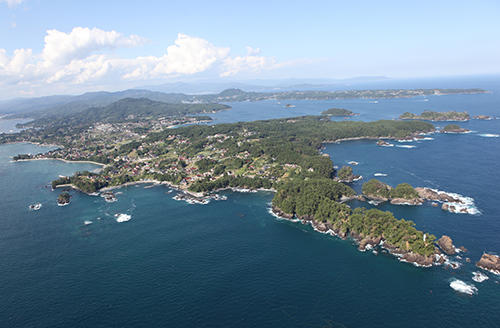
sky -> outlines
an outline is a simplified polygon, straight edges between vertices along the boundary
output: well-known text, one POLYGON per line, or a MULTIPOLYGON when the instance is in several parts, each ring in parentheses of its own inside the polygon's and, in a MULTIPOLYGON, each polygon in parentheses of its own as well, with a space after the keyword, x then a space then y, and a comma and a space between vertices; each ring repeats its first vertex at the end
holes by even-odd
POLYGON ((162 1, 92 0, 80 1, 38 0, 0 0, 0 100, 18 97, 34 97, 58 94, 80 94, 91 91, 116 91, 139 86, 184 81, 216 80, 222 82, 261 79, 316 78, 342 79, 363 76, 385 76, 391 78, 402 78, 489 74, 500 74, 500 0, 453 1, 441 0, 399 1, 367 0, 337 1, 254 0, 250 1, 162 1))

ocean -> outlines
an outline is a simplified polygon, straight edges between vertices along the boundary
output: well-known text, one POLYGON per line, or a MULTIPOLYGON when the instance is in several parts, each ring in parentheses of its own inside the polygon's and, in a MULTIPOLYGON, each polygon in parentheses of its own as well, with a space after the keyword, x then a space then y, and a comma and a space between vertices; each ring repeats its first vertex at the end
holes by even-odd
MULTIPOLYGON (((339 168, 355 160, 354 173, 363 175, 363 179, 350 185, 359 193, 363 182, 376 178, 392 186, 406 181, 415 187, 426 187, 461 195, 476 214, 450 213, 428 203, 421 206, 379 204, 376 208, 394 213, 396 217, 415 222, 416 228, 433 234, 450 236, 456 246, 464 246, 468 251, 449 258, 458 268, 447 265, 428 268, 416 267, 384 252, 359 252, 353 241, 318 233, 309 226, 276 218, 268 211, 273 192, 240 193, 228 190, 220 192, 228 198, 203 205, 174 200, 176 192, 165 186, 134 185, 118 189, 117 202, 109 203, 102 198, 72 191, 71 205, 61 207, 55 203, 59 193, 46 186, 60 175, 69 175, 77 171, 98 169, 97 165, 50 160, 13 162, 11 157, 21 153, 39 153, 52 148, 25 144, 0 145, 0 278, 0 327, 359 327, 498 327, 500 299, 500 277, 474 266, 484 252, 500 254, 499 192, 500 120, 472 120, 457 124, 472 131, 467 134, 432 134, 425 140, 404 143, 392 142, 395 147, 378 147, 373 139, 326 144, 323 150, 339 168), (456 281, 461 281, 473 290, 472 296, 455 289, 456 281), (473 281, 473 272, 480 271, 490 279, 481 282, 473 281), (128 222, 116 222, 119 214, 131 215, 128 222), (39 202, 43 206, 34 212, 27 206, 39 202)), ((344 107, 360 114, 351 120, 392 119, 407 111, 419 113, 425 109, 443 111, 454 110, 500 117, 500 77, 482 77, 373 82, 364 88, 439 88, 477 87, 492 91, 488 94, 436 96, 401 99, 366 99, 319 101, 274 101, 230 103, 233 109, 212 115, 218 123, 317 114, 331 107, 344 107), (287 102, 296 106, 285 109, 287 102)), ((365 202, 350 202, 350 206, 375 207, 365 202)))

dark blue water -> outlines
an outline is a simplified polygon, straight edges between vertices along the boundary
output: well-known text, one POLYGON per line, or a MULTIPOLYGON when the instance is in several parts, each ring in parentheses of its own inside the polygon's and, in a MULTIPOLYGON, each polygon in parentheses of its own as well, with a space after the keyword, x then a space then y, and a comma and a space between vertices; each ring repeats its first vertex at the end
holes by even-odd
MULTIPOLYGON (((473 120, 459 125, 475 131, 464 135, 432 134, 432 140, 407 143, 415 148, 377 147, 373 141, 352 141, 326 145, 325 151, 339 167, 355 160, 354 172, 365 178, 352 186, 357 190, 376 173, 388 174, 377 178, 393 186, 403 182, 455 193, 471 198, 479 214, 453 214, 431 206, 394 206, 380 204, 378 208, 393 212, 396 217, 414 221, 418 228, 439 236, 447 234, 457 246, 465 246, 469 251, 460 255, 463 259, 451 258, 462 266, 457 269, 441 267, 419 268, 384 253, 359 252, 351 242, 315 232, 308 226, 277 219, 268 213, 268 205, 273 195, 267 192, 248 194, 225 192, 227 201, 213 201, 206 205, 193 205, 171 199, 176 192, 167 194, 168 188, 159 186, 147 189, 142 185, 121 188, 117 203, 106 203, 103 198, 74 192, 70 206, 60 207, 55 204, 59 193, 43 187, 59 175, 97 168, 93 165, 45 161, 11 162, 9 157, 21 153, 37 153, 46 148, 29 145, 6 145, 0 147, 0 264, 0 327, 305 327, 309 326, 380 327, 478 327, 498 327, 500 299, 500 277, 484 272, 490 279, 480 283, 472 281, 474 264, 484 252, 500 253, 498 206, 500 138, 485 136, 500 133, 500 120, 484 121, 473 120), (476 287, 478 292, 470 297, 449 287, 456 278, 476 287), (131 221, 118 223, 115 214, 131 214, 131 221), (27 206, 36 202, 44 204, 39 211, 30 211, 27 206)), ((417 98, 385 100, 370 104, 370 100, 344 101, 342 107, 363 113, 355 119, 392 118, 405 111, 420 112, 424 109, 454 110, 499 116, 500 93, 430 97, 427 102, 417 98)), ((232 117, 242 120, 277 117, 293 111, 293 115, 316 114, 337 102, 302 101, 292 109, 273 107, 272 102, 232 104, 234 109, 216 114, 230 122, 232 117)), ((352 206, 372 206, 353 202, 352 206)))

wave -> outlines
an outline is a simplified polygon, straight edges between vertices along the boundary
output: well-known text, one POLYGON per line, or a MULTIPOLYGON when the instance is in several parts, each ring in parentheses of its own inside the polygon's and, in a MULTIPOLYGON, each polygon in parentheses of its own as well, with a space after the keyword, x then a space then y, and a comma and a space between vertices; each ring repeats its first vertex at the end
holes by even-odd
POLYGON ((225 195, 213 194, 215 195, 211 195, 210 198, 217 201, 223 201, 227 200, 227 196, 225 195))
POLYGON ((275 217, 276 218, 280 220, 284 220, 294 222, 299 222, 302 221, 294 216, 293 218, 289 219, 282 217, 281 217, 272 211, 272 208, 271 203, 269 203, 267 209, 268 213, 275 217))
POLYGON ((257 190, 245 188, 235 187, 230 188, 235 192, 246 193, 257 193, 257 190))
POLYGON ((200 204, 205 205, 209 203, 210 201, 210 199, 204 198, 200 199, 184 194, 178 194, 173 197, 172 198, 172 199, 180 201, 184 201, 190 204, 200 204))
POLYGON ((450 287, 459 292, 467 294, 471 296, 477 293, 477 288, 473 285, 466 284, 466 283, 460 280, 456 279, 450 283, 450 287))
POLYGON ((126 222, 130 220, 131 219, 131 215, 121 213, 117 213, 116 215, 115 213, 116 221, 121 223, 122 222, 126 222))
POLYGON ((396 147, 403 148, 416 148, 416 146, 410 145, 396 145, 396 147))
POLYGON ((477 134, 482 137, 492 138, 496 138, 500 137, 500 135, 496 134, 477 134))
POLYGON ((480 272, 471 272, 473 273, 473 277, 472 279, 477 282, 482 282, 489 279, 489 277, 484 274, 480 272))
POLYGON ((431 190, 439 194, 445 194, 450 196, 455 199, 457 199, 462 203, 448 202, 445 203, 449 205, 448 210, 449 212, 456 213, 477 214, 482 214, 479 210, 475 205, 474 199, 470 197, 466 197, 460 194, 441 191, 435 189, 429 188, 431 190))

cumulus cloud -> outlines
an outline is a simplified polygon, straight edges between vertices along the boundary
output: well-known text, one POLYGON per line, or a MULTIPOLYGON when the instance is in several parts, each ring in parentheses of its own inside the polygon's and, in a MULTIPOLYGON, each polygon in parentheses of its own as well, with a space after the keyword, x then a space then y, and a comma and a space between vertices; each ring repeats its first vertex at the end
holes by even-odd
POLYGON ((136 35, 126 36, 115 31, 104 31, 96 28, 92 29, 80 27, 75 27, 71 32, 67 33, 55 30, 49 30, 44 40, 45 44, 42 52, 35 55, 31 49, 16 49, 12 56, 8 56, 4 49, 0 49, 0 84, 52 84, 58 82, 63 82, 76 84, 91 83, 100 83, 118 81, 139 81, 185 75, 191 75, 204 72, 211 72, 216 76, 232 76, 242 73, 257 72, 278 67, 275 59, 260 56, 260 49, 247 48, 247 56, 231 57, 230 49, 226 47, 218 47, 203 39, 179 33, 175 43, 167 47, 165 55, 139 57, 131 59, 116 57, 111 51, 123 47, 138 47, 150 41, 136 35))
POLYGON ((112 50, 121 47, 135 47, 144 44, 147 40, 136 35, 132 35, 129 37, 125 37, 121 34, 115 31, 106 32, 96 28, 92 29, 79 27, 75 27, 69 34, 55 30, 47 30, 48 35, 44 38, 45 46, 41 55, 45 62, 50 65, 51 64, 65 65, 72 61, 86 58, 93 52, 107 49, 112 50))
POLYGON ((16 7, 19 3, 20 4, 26 0, 0 0, 0 2, 6 2, 9 7, 12 8, 16 7))

